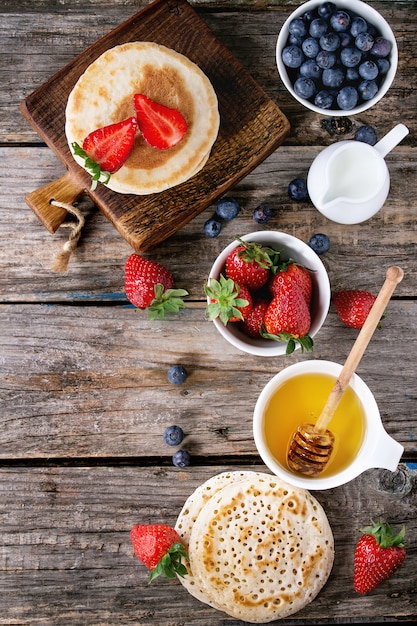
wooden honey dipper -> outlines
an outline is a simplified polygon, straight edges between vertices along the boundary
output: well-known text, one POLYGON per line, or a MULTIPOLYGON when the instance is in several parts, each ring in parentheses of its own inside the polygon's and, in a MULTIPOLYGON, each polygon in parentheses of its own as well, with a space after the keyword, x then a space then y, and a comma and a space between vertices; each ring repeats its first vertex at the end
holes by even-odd
POLYGON ((387 269, 385 281, 362 327, 320 415, 315 424, 302 424, 293 435, 288 448, 287 461, 289 468, 296 472, 310 476, 316 476, 324 470, 331 456, 334 445, 334 435, 327 428, 347 387, 381 318, 390 299, 398 283, 402 280, 404 273, 400 267, 392 266, 387 269))

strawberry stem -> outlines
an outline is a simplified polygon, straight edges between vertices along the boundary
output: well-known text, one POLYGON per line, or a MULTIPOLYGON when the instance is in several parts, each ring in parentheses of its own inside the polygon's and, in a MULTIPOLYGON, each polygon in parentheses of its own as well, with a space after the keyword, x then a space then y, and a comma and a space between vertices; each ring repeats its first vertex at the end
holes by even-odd
POLYGON ((263 325, 260 330, 261 336, 267 339, 270 339, 279 342, 287 342, 286 354, 292 354, 294 351, 297 343, 300 345, 302 353, 307 352, 312 352, 314 344, 313 339, 308 335, 301 337, 296 337, 288 333, 283 332, 276 335, 267 332, 263 325))
POLYGON ((189 295, 187 291, 183 289, 168 289, 164 291, 165 288, 163 284, 159 283, 154 285, 154 289, 155 297, 150 304, 148 308, 148 316, 151 321, 157 318, 163 319, 166 313, 178 312, 180 308, 184 308, 185 304, 182 297, 189 295))
POLYGON ((177 575, 183 577, 188 574, 187 568, 182 561, 182 559, 189 560, 187 554, 183 545, 179 542, 172 545, 168 552, 164 555, 153 570, 151 570, 148 581, 148 585, 154 580, 161 575, 165 575, 167 578, 174 579, 177 575))
POLYGON ((392 528, 389 523, 386 523, 381 520, 374 522, 371 518, 371 525, 360 529, 361 532, 374 536, 377 544, 384 548, 389 548, 393 546, 398 547, 405 547, 404 539, 405 537, 405 526, 403 526, 400 532, 395 536, 392 528))
POLYGON ((90 189, 95 190, 99 181, 106 185, 109 181, 111 176, 110 172, 102 171, 100 165, 90 157, 85 151, 76 141, 71 144, 74 154, 84 159, 84 165, 86 170, 91 174, 92 178, 92 183, 90 189))

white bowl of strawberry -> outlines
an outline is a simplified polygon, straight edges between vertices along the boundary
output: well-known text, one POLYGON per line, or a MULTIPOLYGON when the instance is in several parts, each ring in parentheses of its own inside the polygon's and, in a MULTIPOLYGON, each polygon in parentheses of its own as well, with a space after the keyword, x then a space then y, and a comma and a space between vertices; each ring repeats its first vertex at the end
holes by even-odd
POLYGON ((330 306, 331 294, 329 278, 321 260, 311 247, 296 237, 279 231, 257 231, 238 238, 227 246, 216 259, 211 269, 205 289, 207 300, 207 315, 224 338, 235 347, 249 354, 260 356, 277 356, 291 353, 297 349, 307 352, 313 352, 314 338, 325 321, 330 306))

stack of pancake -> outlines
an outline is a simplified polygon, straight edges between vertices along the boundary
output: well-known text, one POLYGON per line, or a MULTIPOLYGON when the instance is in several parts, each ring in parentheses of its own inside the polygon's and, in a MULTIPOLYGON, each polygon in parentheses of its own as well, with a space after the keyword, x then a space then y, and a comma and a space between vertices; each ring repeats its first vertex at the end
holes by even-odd
MULTIPOLYGON (((143 195, 164 191, 186 181, 202 169, 207 161, 218 134, 220 120, 219 116, 217 96, 209 80, 199 67, 183 55, 161 45, 151 42, 129 42, 109 49, 93 62, 81 76, 70 93, 66 108, 66 135, 69 146, 76 141, 81 147, 86 136, 93 131, 135 115, 133 98, 135 93, 141 93, 153 100, 168 107, 178 109, 188 123, 187 133, 180 143, 165 150, 158 150, 148 145, 138 132, 134 147, 127 161, 116 173, 112 174, 107 186, 114 191, 121 193, 143 195)), ((85 165, 83 159, 75 155, 75 159, 81 166, 85 165)))
POLYGON ((269 474, 249 471, 232 471, 216 475, 197 488, 185 503, 176 523, 176 528, 189 552, 188 575, 179 579, 194 597, 240 620, 256 623, 265 623, 292 615, 312 601, 326 583, 333 565, 334 553, 333 535, 324 510, 319 503, 308 491, 294 487, 269 474))

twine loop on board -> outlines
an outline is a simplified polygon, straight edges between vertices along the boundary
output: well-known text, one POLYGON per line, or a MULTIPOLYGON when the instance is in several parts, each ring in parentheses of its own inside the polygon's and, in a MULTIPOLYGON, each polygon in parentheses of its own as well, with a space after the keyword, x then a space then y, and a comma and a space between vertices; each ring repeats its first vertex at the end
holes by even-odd
POLYGON ((59 228, 64 227, 71 229, 68 240, 57 254, 52 265, 52 271, 63 273, 67 270, 70 257, 72 253, 76 248, 81 234, 81 231, 85 223, 85 219, 81 212, 77 208, 70 204, 57 201, 53 199, 49 202, 53 205, 64 209, 76 218, 75 222, 68 221, 61 224, 59 228))

